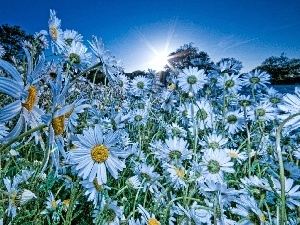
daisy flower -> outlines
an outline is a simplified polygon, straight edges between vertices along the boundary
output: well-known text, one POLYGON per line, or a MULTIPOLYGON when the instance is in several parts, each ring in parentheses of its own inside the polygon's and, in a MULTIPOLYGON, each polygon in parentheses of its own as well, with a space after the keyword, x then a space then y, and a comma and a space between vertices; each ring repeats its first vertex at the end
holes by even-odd
POLYGON ((71 164, 76 165, 75 169, 78 171, 78 175, 84 179, 87 179, 91 182, 96 178, 99 185, 107 183, 107 169, 114 179, 118 179, 118 171, 122 171, 126 167, 124 162, 118 158, 126 158, 128 154, 117 146, 120 144, 120 140, 118 136, 118 132, 111 131, 104 135, 99 124, 92 128, 90 127, 82 132, 84 133, 77 135, 78 140, 72 142, 77 148, 74 150, 70 150, 67 154, 67 161, 71 164))
POLYGON ((247 195, 241 195, 236 201, 237 204, 236 208, 232 208, 231 211, 232 213, 240 215, 243 219, 243 222, 239 224, 244 225, 257 224, 261 224, 266 222, 266 218, 263 212, 259 209, 255 200, 255 199, 247 195))
POLYGON ((282 102, 283 95, 284 94, 280 93, 272 87, 268 88, 267 89, 267 95, 263 97, 262 97, 261 101, 264 102, 270 102, 273 106, 277 106, 278 104, 282 102))
POLYGON ((223 59, 218 63, 219 65, 219 69, 221 73, 236 73, 240 71, 242 67, 241 63, 238 63, 238 61, 236 61, 229 59, 223 59))
POLYGON ((270 84, 270 75, 266 72, 261 72, 260 70, 256 70, 253 72, 247 73, 241 78, 241 82, 243 86, 248 87, 253 87, 254 89, 263 88, 267 88, 266 84, 270 84))
POLYGON ((135 189, 139 189, 141 184, 141 182, 139 180, 137 175, 133 176, 127 179, 126 181, 126 185, 130 188, 135 189))
MULTIPOLYGON (((280 115, 277 117, 283 120, 292 115, 300 112, 300 88, 298 87, 295 88, 295 94, 297 95, 287 93, 287 94, 283 96, 282 103, 278 104, 278 108, 284 112, 284 114, 280 115)), ((300 122, 300 117, 298 116, 295 117, 287 122, 286 125, 286 126, 290 126, 291 129, 295 129, 300 126, 299 120, 300 122)))
POLYGON ((205 178, 207 180, 212 180, 216 182, 223 182, 224 172, 230 173, 234 173, 235 171, 233 167, 233 162, 230 162, 231 158, 226 152, 219 149, 211 150, 213 149, 209 149, 204 152, 202 163, 203 170, 202 174, 205 178))
POLYGON ((178 203, 177 206, 174 206, 174 212, 179 215, 184 216, 184 218, 181 224, 207 224, 205 223, 210 224, 211 220, 210 221, 212 214, 210 211, 199 208, 199 205, 196 203, 198 202, 192 202, 194 203, 190 205, 188 209, 186 209, 178 203))
POLYGON ((54 52, 54 46, 57 50, 59 54, 60 53, 64 50, 65 46, 64 35, 63 37, 63 32, 60 28, 61 24, 61 20, 56 17, 56 11, 54 10, 50 10, 50 17, 48 23, 49 30, 49 34, 51 39, 52 48, 52 52, 54 52))
POLYGON ((163 148, 159 148, 159 150, 156 154, 160 155, 163 161, 167 162, 173 165, 181 165, 184 160, 187 160, 192 158, 192 151, 188 149, 188 142, 182 138, 174 137, 166 140, 165 141, 165 145, 161 146, 163 148))
MULTIPOLYGON (((294 185, 293 187, 294 180, 290 178, 286 178, 285 176, 285 189, 286 201, 286 205, 292 210, 300 206, 300 185, 294 185)), ((281 186, 280 182, 276 179, 272 177, 272 179, 274 186, 275 189, 279 191, 276 192, 280 195, 281 186)))
POLYGON ((173 93, 166 90, 162 92, 161 97, 162 102, 161 107, 163 110, 169 113, 171 113, 174 108, 175 108, 175 104, 177 101, 175 95, 173 93))
POLYGON ((48 49, 49 45, 48 41, 45 35, 48 35, 47 31, 43 30, 39 31, 41 32, 36 32, 34 35, 35 42, 36 40, 39 46, 42 50, 48 49))
POLYGON ((246 160, 248 157, 246 153, 244 152, 240 152, 239 150, 235 149, 230 149, 226 148, 225 151, 230 157, 238 161, 238 163, 242 164, 242 162, 246 160))
POLYGON ((72 42, 83 42, 83 36, 76 31, 74 30, 67 30, 63 32, 63 37, 65 42, 70 46, 71 46, 72 42))
POLYGON ((187 132, 184 128, 180 126, 176 123, 171 123, 173 124, 168 124, 166 130, 167 135, 170 137, 177 137, 186 138, 187 136, 187 132))
POLYGON ((134 170, 134 174, 138 176, 139 180, 141 183, 144 193, 148 188, 151 193, 159 192, 158 191, 158 187, 162 186, 161 185, 158 181, 160 179, 160 175, 156 172, 154 172, 155 167, 153 166, 148 165, 145 163, 138 163, 137 165, 136 163, 134 170))
POLYGON ((149 79, 143 76, 136 76, 131 82, 131 93, 132 93, 136 96, 144 96, 150 89, 150 85, 151 83, 149 79))
POLYGON ((191 67, 183 69, 183 71, 179 73, 178 78, 178 86, 182 89, 184 93, 192 92, 194 94, 198 92, 202 87, 203 89, 204 84, 207 83, 207 78, 204 70, 198 70, 198 68, 196 67, 191 67))
MULTIPOLYGON (((202 130, 206 128, 211 128, 213 125, 213 119, 212 121, 213 115, 213 109, 210 103, 206 100, 199 100, 201 101, 196 101, 196 104, 190 105, 192 106, 187 109, 187 117, 190 119, 195 118, 193 119, 197 121, 197 124, 198 128, 202 130), (192 109, 193 106, 193 111, 192 109)), ((195 121, 190 120, 190 125, 194 126, 195 121)))
POLYGON ((239 76, 234 74, 230 75, 226 73, 219 77, 217 83, 217 87, 222 88, 220 89, 225 89, 228 93, 232 93, 236 94, 240 91, 242 87, 239 76))
POLYGON ((58 207, 62 206, 62 203, 60 199, 56 201, 51 191, 48 191, 48 197, 46 199, 48 200, 45 202, 46 208, 39 214, 43 215, 52 213, 52 220, 56 222, 58 222, 60 218, 59 214, 55 211, 58 210, 58 207))
POLYGON ((65 51, 64 57, 72 66, 75 70, 75 72, 83 70, 84 69, 91 63, 90 61, 91 57, 91 53, 87 53, 87 47, 84 46, 81 42, 77 42, 73 41, 69 47, 68 47, 66 53, 65 51))
POLYGON ((148 111, 143 109, 135 109, 130 112, 129 120, 128 121, 129 123, 134 125, 135 126, 141 126, 141 125, 145 126, 147 122, 148 118, 148 111))
POLYGON ((237 111, 227 111, 225 117, 225 128, 228 132, 230 134, 234 134, 238 132, 239 130, 243 130, 245 127, 244 122, 244 118, 240 110, 235 110, 237 111))
POLYGON ((271 103, 267 103, 261 102, 252 107, 252 110, 250 109, 247 114, 248 114, 249 119, 253 121, 257 120, 260 121, 272 121, 276 118, 277 114, 278 116, 277 109, 273 107, 271 103))
MULTIPOLYGON (((45 113, 37 106, 38 98, 38 82, 42 79, 43 73, 44 59, 43 54, 40 58, 33 70, 31 63, 32 59, 29 51, 25 48, 23 48, 25 52, 27 59, 28 64, 26 78, 24 82, 23 76, 18 72, 16 68, 9 63, 5 61, 0 59, 0 66, 13 78, 4 77, 0 77, 0 92, 9 96, 16 100, 0 109, 0 122, 7 122, 19 115, 18 120, 11 132, 5 136, 2 140, 7 141, 14 138, 19 135, 22 129, 29 127, 34 128, 41 124, 41 116, 45 113)), ((39 139, 38 131, 33 134, 35 138, 36 143, 38 143, 39 139)))
POLYGON ((119 75, 118 78, 117 86, 119 91, 120 91, 122 95, 125 95, 128 91, 130 87, 129 79, 126 75, 122 73, 122 74, 119 75))
POLYGON ((97 58, 96 62, 94 63, 98 63, 101 62, 102 66, 102 67, 101 71, 105 74, 108 79, 108 81, 112 83, 116 83, 118 80, 118 74, 122 73, 123 69, 120 67, 119 62, 115 58, 111 56, 111 52, 107 50, 104 50, 104 45, 101 38, 98 39, 96 36, 92 36, 92 42, 88 41, 91 47, 91 49, 97 58))
POLYGON ((154 214, 152 213, 150 214, 143 206, 139 204, 138 206, 138 210, 141 215, 141 220, 143 224, 154 225, 160 225, 160 222, 156 219, 154 214))
POLYGON ((92 217, 96 218, 92 221, 96 224, 119 225, 120 223, 121 225, 120 221, 123 216, 124 209, 122 206, 118 206, 117 203, 117 201, 111 201, 109 198, 107 203, 102 207, 104 208, 94 209, 92 217), (101 214, 101 218, 100 216, 101 214))
POLYGON ((202 143, 203 145, 207 145, 207 148, 215 149, 219 149, 220 148, 228 142, 228 138, 221 136, 223 135, 217 134, 214 132, 215 133, 207 134, 209 135, 205 138, 207 138, 206 143, 202 143))
POLYGON ((255 175, 254 176, 250 176, 248 179, 248 177, 242 178, 240 179, 242 183, 244 186, 253 187, 257 187, 265 190, 270 191, 272 190, 268 181, 266 178, 260 178, 255 175))
POLYGON ((246 95, 240 95, 238 98, 238 103, 242 108, 245 107, 245 108, 250 106, 254 103, 250 100, 250 96, 249 95, 245 96, 246 95))
POLYGON ((84 180, 79 183, 84 187, 85 190, 84 195, 88 196, 88 197, 87 201, 91 201, 93 202, 94 208, 98 207, 102 208, 103 207, 105 203, 104 190, 110 190, 110 188, 105 185, 99 185, 99 184, 96 178, 93 178, 95 179, 91 182, 87 180, 84 180))
POLYGON ((184 188, 187 186, 184 179, 186 174, 185 169, 181 166, 177 167, 169 164, 165 164, 164 163, 163 168, 165 168, 167 173, 169 174, 167 179, 171 185, 171 186, 175 188, 175 190, 182 189, 180 188, 184 188))

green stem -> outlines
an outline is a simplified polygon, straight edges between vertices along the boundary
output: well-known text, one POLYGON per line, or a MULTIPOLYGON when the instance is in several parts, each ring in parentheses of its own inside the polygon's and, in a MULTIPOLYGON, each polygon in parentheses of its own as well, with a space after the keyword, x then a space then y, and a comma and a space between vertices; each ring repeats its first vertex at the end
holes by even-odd
POLYGON ((78 74, 70 84, 70 87, 76 83, 77 78, 78 78, 89 71, 98 67, 98 66, 102 66, 103 64, 104 63, 100 62, 96 64, 95 65, 90 67, 83 71, 78 74))
POLYGON ((247 144, 248 160, 248 167, 249 165, 248 173, 248 177, 252 176, 251 175, 251 150, 250 143, 251 145, 250 137, 250 133, 249 128, 247 122, 246 107, 247 106, 243 106, 243 111, 245 124, 247 136, 247 144))
POLYGON ((0 148, 0 151, 2 155, 3 151, 9 147, 15 142, 22 139, 23 138, 30 134, 40 130, 46 127, 47 125, 45 124, 43 124, 30 130, 26 132, 25 132, 17 137, 13 139, 6 144, 0 148))
POLYGON ((284 223, 286 220, 285 198, 285 183, 284 168, 282 155, 280 143, 281 132, 285 124, 292 119, 300 115, 300 113, 295 113, 297 114, 294 114, 285 119, 279 126, 276 133, 276 147, 278 158, 280 175, 281 191, 281 210, 280 221, 280 225, 284 225, 284 223))

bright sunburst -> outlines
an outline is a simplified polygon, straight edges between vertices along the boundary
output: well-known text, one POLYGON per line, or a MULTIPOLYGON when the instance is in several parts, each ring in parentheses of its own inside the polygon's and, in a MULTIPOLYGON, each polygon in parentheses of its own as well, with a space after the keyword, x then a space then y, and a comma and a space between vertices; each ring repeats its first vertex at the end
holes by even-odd
POLYGON ((163 70, 165 65, 169 64, 168 63, 168 53, 165 51, 159 52, 155 51, 155 57, 151 63, 150 61, 150 64, 154 70, 163 70))

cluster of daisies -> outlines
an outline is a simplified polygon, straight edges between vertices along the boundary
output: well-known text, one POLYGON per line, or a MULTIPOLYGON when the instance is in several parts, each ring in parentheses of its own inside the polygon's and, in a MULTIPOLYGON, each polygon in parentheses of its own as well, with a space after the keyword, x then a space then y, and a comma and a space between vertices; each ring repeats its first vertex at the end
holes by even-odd
MULTIPOLYGON (((34 221, 38 224, 110 224, 148 225, 169 224, 299 224, 300 212, 300 171, 299 167, 300 151, 300 89, 295 88, 295 94, 282 94, 269 86, 270 74, 257 70, 241 75, 239 71, 240 67, 230 60, 223 61, 210 72, 195 63, 189 68, 170 70, 166 82, 161 83, 157 72, 152 70, 131 79, 126 76, 120 62, 106 50, 101 39, 94 36, 85 46, 82 35, 73 30, 63 31, 55 11, 50 10, 49 29, 36 33, 34 42, 24 42, 23 47, 26 57, 26 63, 15 61, 11 63, 0 59, 0 155, 0 224, 19 224, 25 221, 34 221), (55 56, 47 62, 43 53, 36 57, 37 49, 47 49, 49 45, 48 38, 55 56), (105 77, 102 83, 94 82, 100 73, 105 77)), ((4 54, 5 49, 0 46, 0 58, 4 54)))

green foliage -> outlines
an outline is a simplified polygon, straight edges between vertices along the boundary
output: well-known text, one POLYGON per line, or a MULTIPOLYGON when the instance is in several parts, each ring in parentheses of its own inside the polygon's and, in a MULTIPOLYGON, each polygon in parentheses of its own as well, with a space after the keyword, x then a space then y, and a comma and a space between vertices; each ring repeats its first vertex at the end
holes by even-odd
POLYGON ((290 84, 299 83, 300 81, 300 59, 291 58, 293 59, 291 59, 287 57, 283 52, 279 57, 273 56, 268 58, 263 61, 261 65, 256 68, 267 72, 271 75, 271 83, 274 84, 290 84))
POLYGON ((12 26, 7 24, 3 24, 5 25, 0 26, 0 45, 2 45, 5 50, 5 54, 2 58, 5 60, 12 62, 11 57, 13 56, 17 58, 19 60, 23 59, 24 55, 25 55, 23 49, 22 51, 23 42, 26 41, 33 41, 33 36, 28 34, 18 26, 12 26))

